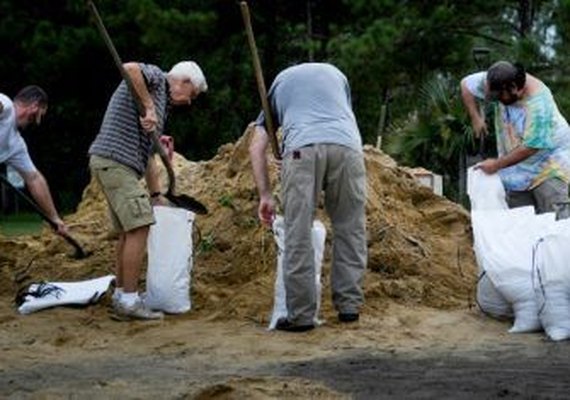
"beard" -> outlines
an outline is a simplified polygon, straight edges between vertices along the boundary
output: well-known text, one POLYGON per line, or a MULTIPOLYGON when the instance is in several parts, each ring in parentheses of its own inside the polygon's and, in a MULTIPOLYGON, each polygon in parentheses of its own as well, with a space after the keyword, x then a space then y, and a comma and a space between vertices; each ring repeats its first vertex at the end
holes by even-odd
POLYGON ((500 98, 500 102, 504 105, 508 106, 513 104, 519 101, 519 100, 523 97, 518 95, 518 93, 511 91, 509 92, 504 92, 504 93, 500 98))

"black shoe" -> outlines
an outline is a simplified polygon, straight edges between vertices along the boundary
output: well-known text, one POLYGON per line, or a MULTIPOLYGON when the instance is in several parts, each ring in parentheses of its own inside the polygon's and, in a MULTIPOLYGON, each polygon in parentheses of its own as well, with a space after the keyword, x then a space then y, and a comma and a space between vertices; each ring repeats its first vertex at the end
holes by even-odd
POLYGON ((359 313, 339 313, 338 316, 338 320, 341 322, 346 323, 355 322, 359 320, 359 313))
POLYGON ((277 330, 292 332, 303 332, 311 330, 315 328, 314 324, 300 325, 295 325, 290 322, 287 318, 282 318, 277 321, 275 328, 277 330))

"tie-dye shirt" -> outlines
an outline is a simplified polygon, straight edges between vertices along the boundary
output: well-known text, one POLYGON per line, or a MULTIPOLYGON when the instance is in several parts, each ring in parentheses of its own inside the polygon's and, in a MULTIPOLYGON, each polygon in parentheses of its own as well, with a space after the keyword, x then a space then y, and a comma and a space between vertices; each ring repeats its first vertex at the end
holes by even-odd
MULTIPOLYGON (((524 191, 531 190, 550 178, 558 178, 569 184, 570 180, 570 128, 567 122, 558 109, 551 92, 547 86, 541 83, 542 87, 537 93, 523 99, 512 105, 506 106, 498 102, 494 103, 495 113, 495 129, 497 141, 497 148, 499 156, 507 154, 522 144, 526 147, 539 150, 535 154, 516 164, 498 171, 507 191, 524 191)), ((466 87, 476 98, 485 99, 485 92, 486 72, 480 72, 467 76, 464 80, 466 87)))

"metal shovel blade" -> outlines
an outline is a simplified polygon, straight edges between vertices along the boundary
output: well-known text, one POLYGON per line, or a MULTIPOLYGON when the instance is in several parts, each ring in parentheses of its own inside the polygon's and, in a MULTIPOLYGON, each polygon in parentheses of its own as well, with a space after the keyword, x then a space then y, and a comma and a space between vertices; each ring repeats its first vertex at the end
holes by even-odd
POLYGON ((478 144, 477 153, 473 155, 468 153, 466 156, 466 167, 468 168, 482 161, 486 158, 485 153, 485 139, 484 135, 480 135, 480 137, 476 140, 478 140, 478 144))
MULTIPOLYGON (((57 230, 57 224, 37 205, 35 201, 22 191, 16 187, 11 184, 11 183, 4 175, 0 174, 0 181, 10 189, 31 206, 32 206, 39 216, 50 225, 52 229, 57 230)), ((78 259, 82 259, 90 256, 93 252, 85 251, 77 240, 75 240, 69 233, 65 233, 61 235, 74 249, 73 258, 78 259)))
POLYGON ((208 210, 204 204, 192 197, 184 194, 180 195, 174 195, 170 193, 166 193, 165 197, 174 205, 178 207, 183 208, 192 212, 196 214, 203 215, 208 214, 208 210))

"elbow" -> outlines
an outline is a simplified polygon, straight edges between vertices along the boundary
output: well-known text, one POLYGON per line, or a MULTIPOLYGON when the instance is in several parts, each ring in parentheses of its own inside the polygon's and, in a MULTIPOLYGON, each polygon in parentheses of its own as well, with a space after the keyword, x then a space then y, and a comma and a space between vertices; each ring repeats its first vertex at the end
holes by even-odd
POLYGON ((41 181, 43 177, 40 173, 39 171, 35 170, 36 171, 26 172, 21 174, 26 186, 32 186, 41 181))
POLYGON ((127 63, 123 63, 123 67, 127 70, 131 70, 137 66, 137 63, 133 62, 125 62, 127 63))
POLYGON ((123 63, 123 67, 126 72, 130 75, 136 71, 139 70, 139 67, 137 63, 133 62, 126 62, 128 63, 123 63))

